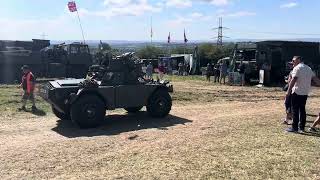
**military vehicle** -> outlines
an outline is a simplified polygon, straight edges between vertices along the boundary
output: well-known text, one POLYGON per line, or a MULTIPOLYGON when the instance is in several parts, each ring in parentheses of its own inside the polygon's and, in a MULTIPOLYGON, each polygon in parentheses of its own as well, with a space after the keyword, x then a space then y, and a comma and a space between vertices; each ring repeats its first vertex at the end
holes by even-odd
POLYGON ((52 105, 53 113, 59 118, 63 120, 70 119, 82 128, 90 128, 98 126, 105 119, 106 110, 113 110, 117 108, 123 108, 130 113, 135 113, 139 111, 145 106, 149 115, 158 118, 165 117, 170 112, 172 104, 172 99, 168 92, 173 92, 173 87, 168 81, 162 82, 143 79, 142 64, 130 53, 120 56, 107 59, 98 65, 94 65, 90 67, 86 79, 71 79, 52 81, 48 83, 40 89, 40 95, 52 105))
POLYGON ((7 83, 20 82, 21 74, 20 68, 24 65, 28 65, 36 77, 50 77, 54 78, 61 77, 71 77, 75 78, 84 77, 90 65, 92 65, 92 58, 89 50, 88 45, 79 43, 51 45, 49 40, 43 40, 33 39, 33 41, 0 41, 0 83, 7 83))
POLYGON ((46 40, 41 40, 33 39, 33 41, 0 41, 0 83, 12 83, 16 81, 20 82, 21 72, 20 68, 25 64, 32 68, 34 74, 38 75, 37 76, 42 74, 44 65, 43 64, 43 60, 41 59, 41 55, 40 50, 50 45, 50 42, 46 40))
POLYGON ((89 68, 93 63, 89 48, 87 44, 78 43, 74 43, 68 44, 63 43, 61 44, 53 45, 45 48, 41 50, 42 60, 44 66, 43 73, 43 77, 60 77, 75 78, 79 78, 84 77, 89 68))
POLYGON ((232 69, 236 71, 237 67, 242 63, 249 64, 249 69, 250 73, 247 77, 251 79, 257 79, 259 76, 259 70, 265 70, 264 75, 264 84, 268 85, 273 84, 279 84, 284 83, 283 77, 289 74, 289 68, 286 64, 291 60, 293 56, 297 55, 303 57, 305 63, 312 67, 313 71, 319 69, 320 61, 320 47, 318 42, 311 42, 289 41, 260 41, 262 42, 250 43, 240 43, 236 44, 233 55, 232 60, 232 69))
POLYGON ((283 78, 289 73, 288 62, 292 60, 293 56, 302 56, 305 64, 309 65, 315 71, 320 64, 320 51, 318 42, 312 42, 290 41, 263 41, 257 43, 256 58, 257 64, 260 70, 265 68, 263 66, 268 67, 265 73, 265 84, 276 84, 281 82, 284 83, 283 78))
POLYGON ((228 58, 223 58, 230 62, 230 70, 234 72, 240 71, 240 68, 241 64, 245 64, 245 82, 249 84, 255 84, 258 82, 259 76, 259 70, 256 62, 256 54, 257 46, 255 43, 247 42, 249 43, 242 42, 244 43, 237 43, 233 51, 233 55, 232 58, 226 57, 228 58))

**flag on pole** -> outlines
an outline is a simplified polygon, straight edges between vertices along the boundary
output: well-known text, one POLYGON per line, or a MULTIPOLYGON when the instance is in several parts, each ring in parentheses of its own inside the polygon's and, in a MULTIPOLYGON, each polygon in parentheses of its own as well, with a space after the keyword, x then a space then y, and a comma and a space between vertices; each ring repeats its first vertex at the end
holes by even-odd
POLYGON ((169 31, 168 40, 167 42, 170 43, 171 39, 171 36, 169 31))
POLYGON ((77 11, 77 7, 75 1, 70 1, 72 2, 68 2, 68 8, 70 12, 74 12, 77 11))
POLYGON ((77 7, 75 1, 72 1, 68 2, 68 8, 70 12, 77 12, 77 14, 78 19, 80 27, 82 34, 83 39, 83 43, 85 43, 85 39, 83 29, 81 23, 80 17, 78 11, 77 11, 77 7))
POLYGON ((187 43, 188 41, 187 36, 186 38, 185 28, 184 31, 184 43, 187 43))
POLYGON ((153 29, 151 25, 151 38, 153 38, 153 29))
POLYGON ((153 25, 152 16, 151 19, 151 29, 150 34, 152 40, 153 37, 153 25))

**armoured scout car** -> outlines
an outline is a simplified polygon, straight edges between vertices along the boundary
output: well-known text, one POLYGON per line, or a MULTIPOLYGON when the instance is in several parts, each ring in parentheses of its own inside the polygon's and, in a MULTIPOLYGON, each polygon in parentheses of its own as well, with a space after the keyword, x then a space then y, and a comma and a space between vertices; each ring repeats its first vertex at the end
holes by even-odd
POLYGON ((141 65, 131 52, 126 54, 106 60, 98 65, 90 66, 86 79, 69 79, 52 81, 43 86, 40 90, 40 96, 52 105, 53 113, 59 118, 63 120, 71 120, 82 128, 92 128, 97 126, 105 119, 106 110, 113 110, 117 108, 123 108, 129 113, 135 113, 141 110, 143 106, 146 106, 147 112, 151 117, 160 118, 167 116, 171 110, 172 100, 168 92, 173 92, 173 86, 168 82, 162 82, 150 80, 144 80, 141 65))

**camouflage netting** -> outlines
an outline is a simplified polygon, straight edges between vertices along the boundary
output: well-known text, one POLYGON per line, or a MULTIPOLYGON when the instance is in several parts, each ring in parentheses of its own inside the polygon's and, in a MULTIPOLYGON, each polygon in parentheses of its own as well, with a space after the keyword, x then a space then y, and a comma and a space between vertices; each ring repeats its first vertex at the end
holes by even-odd
MULTIPOLYGON (((90 66, 87 76, 88 79, 92 79, 96 81, 100 81, 102 86, 103 85, 109 86, 117 85, 121 85, 138 84, 141 82, 140 79, 143 79, 144 74, 142 71, 142 63, 140 63, 139 59, 136 58, 133 53, 127 53, 120 56, 109 59, 109 61, 110 62, 97 65, 90 66)), ((92 83, 94 82, 88 82, 90 83, 88 84, 92 83)))
POLYGON ((98 82, 93 79, 87 79, 77 85, 82 89, 85 89, 98 88, 99 86, 98 82))

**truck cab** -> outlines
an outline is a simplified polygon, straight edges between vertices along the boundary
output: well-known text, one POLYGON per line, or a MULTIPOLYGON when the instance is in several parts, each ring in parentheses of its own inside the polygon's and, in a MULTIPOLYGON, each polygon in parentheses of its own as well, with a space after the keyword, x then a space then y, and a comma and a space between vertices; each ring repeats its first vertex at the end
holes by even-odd
POLYGON ((88 69, 92 64, 92 57, 89 48, 87 44, 77 43, 66 44, 62 43, 63 44, 54 45, 46 49, 44 53, 43 60, 44 64, 46 64, 46 69, 47 77, 57 77, 78 78, 84 78, 88 69))

